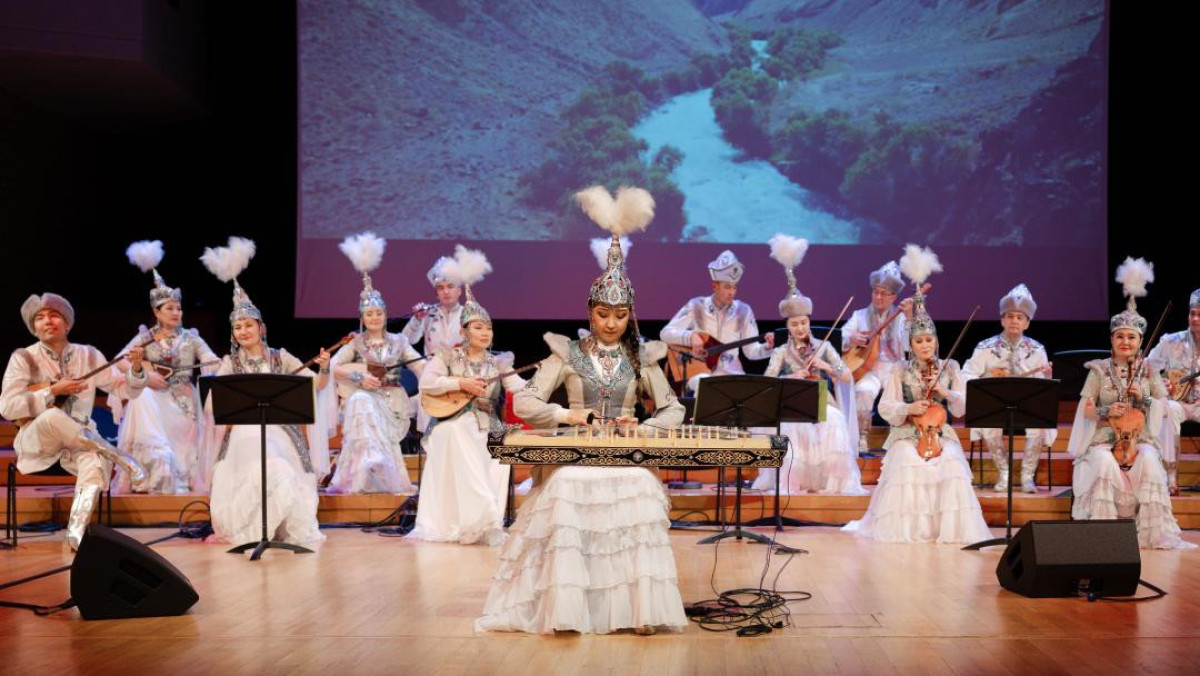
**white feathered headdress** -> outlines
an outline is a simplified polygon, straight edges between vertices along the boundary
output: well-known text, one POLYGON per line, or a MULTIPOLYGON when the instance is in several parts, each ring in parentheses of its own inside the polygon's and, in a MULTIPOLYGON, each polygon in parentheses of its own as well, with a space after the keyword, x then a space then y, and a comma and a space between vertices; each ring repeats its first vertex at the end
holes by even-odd
MULTIPOLYGON (((624 270, 624 248, 621 242, 623 237, 646 229, 654 216, 655 201, 645 189, 625 186, 618 188, 615 199, 604 186, 594 186, 576 193, 575 197, 581 208, 597 225, 612 234, 601 264, 605 271, 592 284, 589 295, 589 303, 634 307, 634 293, 632 284, 624 270)), ((599 261, 598 246, 594 240, 591 246, 599 261)))
POLYGON ((129 261, 143 272, 152 272, 155 287, 150 291, 150 301, 152 308, 157 308, 169 301, 181 302, 181 289, 168 287, 156 269, 164 257, 164 251, 162 242, 158 240, 151 241, 143 240, 131 244, 126 250, 126 254, 129 261))
POLYGON ((348 236, 338 245, 341 252, 349 259, 356 270, 362 274, 363 286, 358 307, 360 316, 372 307, 381 308, 386 314, 386 304, 382 296, 373 286, 369 273, 381 265, 387 241, 370 232, 365 232, 355 235, 348 236))
POLYGON ((1126 309, 1111 318, 1110 323, 1110 334, 1121 328, 1131 329, 1144 336, 1148 323, 1136 310, 1136 298, 1148 295, 1147 285, 1154 281, 1153 264, 1142 258, 1127 257, 1123 263, 1118 267, 1116 274, 1116 281, 1121 284, 1123 293, 1128 298, 1126 309))
POLYGON ((788 284, 788 292, 779 304, 780 315, 785 318, 801 315, 808 316, 812 315, 812 301, 798 290, 794 270, 802 261, 809 247, 808 240, 787 235, 778 232, 768 242, 771 257, 783 266, 788 284))
POLYGON ((233 299, 233 310, 230 316, 230 324, 240 319, 251 318, 262 322, 262 315, 236 279, 246 268, 257 251, 254 241, 239 237, 230 237, 226 247, 206 248, 200 259, 206 268, 219 279, 224 282, 234 282, 233 299))
POLYGON ((466 326, 470 321, 478 319, 490 324, 491 320, 489 314, 477 301, 470 285, 478 283, 493 269, 483 251, 470 249, 460 244, 456 246, 454 257, 443 265, 442 272, 447 280, 463 286, 466 299, 461 314, 461 325, 466 326))
POLYGON ((936 337, 936 327, 925 306, 925 297, 920 288, 933 273, 942 271, 943 267, 935 253, 927 247, 923 248, 915 244, 907 244, 899 263, 900 270, 914 285, 916 292, 913 297, 914 302, 912 319, 909 325, 909 341, 920 335, 932 335, 936 337))

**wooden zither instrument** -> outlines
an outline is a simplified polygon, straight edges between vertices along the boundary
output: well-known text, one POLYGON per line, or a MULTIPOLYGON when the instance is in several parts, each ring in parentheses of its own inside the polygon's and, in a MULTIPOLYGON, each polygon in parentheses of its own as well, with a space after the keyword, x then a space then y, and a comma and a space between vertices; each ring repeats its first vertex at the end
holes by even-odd
POLYGON ((717 467, 780 467, 788 444, 786 436, 754 435, 740 429, 690 425, 670 430, 630 425, 621 433, 621 428, 613 426, 522 430, 517 429, 491 436, 487 445, 492 457, 504 464, 576 465, 581 466, 612 467, 634 466, 678 468, 717 467))

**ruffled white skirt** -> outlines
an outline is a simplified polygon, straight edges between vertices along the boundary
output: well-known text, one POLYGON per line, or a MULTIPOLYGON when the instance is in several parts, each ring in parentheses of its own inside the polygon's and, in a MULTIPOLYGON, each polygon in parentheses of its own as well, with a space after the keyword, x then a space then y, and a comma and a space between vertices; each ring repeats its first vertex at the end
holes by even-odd
POLYGON ((991 538, 991 534, 983 517, 979 501, 972 487, 970 469, 959 444, 944 439, 941 456, 927 461, 921 459, 912 443, 906 440, 893 442, 884 457, 880 479, 863 519, 848 523, 843 530, 884 542, 973 543, 991 538))
POLYGON ((130 478, 124 470, 119 468, 113 480, 113 491, 120 493, 185 494, 189 492, 190 474, 197 463, 200 434, 200 425, 196 420, 185 415, 169 392, 145 388, 140 395, 126 402, 118 436, 118 447, 136 460, 146 470, 146 479, 136 485, 131 485, 130 478))
MULTIPOLYGON (((260 540, 262 532, 260 438, 260 428, 256 426, 231 426, 227 453, 224 458, 216 463, 213 473, 210 513, 215 535, 219 540, 237 545, 260 540)), ((318 522, 318 494, 315 475, 305 471, 293 443, 284 430, 277 426, 267 426, 267 535, 272 540, 304 545, 324 541, 318 522)))
POLYGON ((775 477, 779 472, 781 492, 795 494, 811 491, 828 494, 864 495, 868 492, 862 488, 856 453, 848 443, 845 426, 841 421, 841 413, 837 411, 837 419, 815 424, 785 423, 780 428, 782 433, 789 438, 790 444, 782 465, 778 470, 772 468, 760 469, 752 488, 756 490, 773 491, 775 487, 775 477))
POLYGON ((650 470, 635 468, 560 467, 532 490, 509 533, 481 618, 476 621, 476 629, 548 633, 558 630, 597 634, 647 626, 679 630, 687 624, 677 580, 676 568, 668 533, 669 502, 658 478, 650 470))
POLYGON ((1111 444, 1092 445, 1075 463, 1073 479, 1074 502, 1071 515, 1076 520, 1131 518, 1136 522, 1139 544, 1143 548, 1167 549, 1196 547, 1182 539, 1181 531, 1173 514, 1167 483, 1168 479, 1157 449, 1152 444, 1138 444, 1138 455, 1129 472, 1122 471, 1111 451, 1111 444))
POLYGON ((421 479, 416 525, 407 537, 422 540, 467 544, 480 543, 498 546, 504 539, 502 519, 507 497, 510 468, 491 457, 486 448, 486 432, 480 430, 476 416, 468 414, 436 424, 423 442, 427 457, 421 479))
POLYGON ((342 413, 342 446, 338 457, 337 466, 328 488, 328 492, 344 494, 409 492, 413 488, 401 452, 400 442, 408 431, 409 419, 396 417, 392 410, 387 396, 358 390, 345 400, 342 413))

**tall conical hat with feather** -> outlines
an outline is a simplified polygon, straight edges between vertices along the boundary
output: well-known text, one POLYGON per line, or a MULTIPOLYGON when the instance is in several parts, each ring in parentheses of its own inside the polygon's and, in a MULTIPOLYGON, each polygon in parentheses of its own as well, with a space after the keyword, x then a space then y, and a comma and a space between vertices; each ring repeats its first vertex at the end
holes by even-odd
MULTIPOLYGON (((576 193, 576 199, 582 209, 599 227, 610 233, 611 238, 604 256, 604 271, 591 285, 589 293, 589 306, 598 304, 633 307, 635 296, 633 286, 624 268, 624 255, 621 242, 624 236, 645 230, 654 216, 655 201, 645 189, 630 187, 618 187, 615 199, 604 186, 594 186, 576 193)), ((593 244, 593 252, 597 252, 597 246, 593 244)))
POLYGON ((181 302, 181 290, 177 288, 172 288, 165 284, 157 269, 164 256, 163 242, 156 240, 150 241, 142 240, 131 244, 126 250, 126 254, 129 261, 144 272, 149 272, 153 274, 154 287, 150 292, 150 306, 155 309, 170 301, 181 302))

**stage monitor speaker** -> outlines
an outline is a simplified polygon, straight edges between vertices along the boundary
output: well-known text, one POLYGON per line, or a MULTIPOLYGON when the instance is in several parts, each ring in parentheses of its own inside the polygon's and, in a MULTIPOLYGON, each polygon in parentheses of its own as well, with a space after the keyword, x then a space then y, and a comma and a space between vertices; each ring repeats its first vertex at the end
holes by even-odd
POLYGON ((184 614, 199 598, 191 584, 183 574, 158 553, 132 538, 100 524, 93 524, 88 527, 71 567, 70 592, 84 620, 171 616, 184 614))
POLYGON ((1070 521, 1030 521, 1024 525, 1009 544, 999 562, 996 573, 1002 587, 1024 596, 1036 598, 1075 596, 1079 594, 1101 596, 1130 596, 1136 592, 1141 570, 1140 553, 1134 521, 1126 520, 1070 521))

